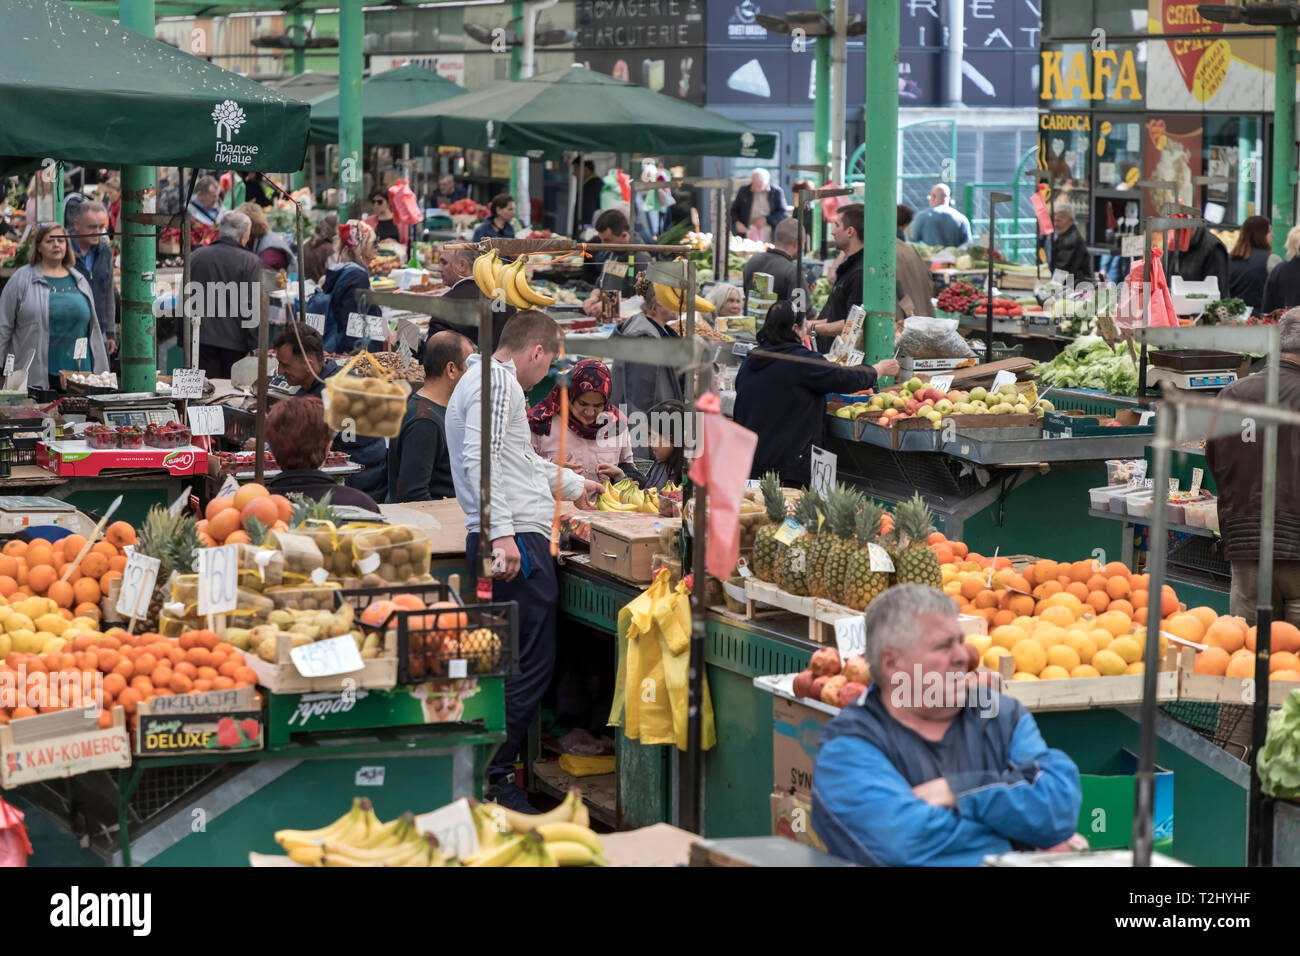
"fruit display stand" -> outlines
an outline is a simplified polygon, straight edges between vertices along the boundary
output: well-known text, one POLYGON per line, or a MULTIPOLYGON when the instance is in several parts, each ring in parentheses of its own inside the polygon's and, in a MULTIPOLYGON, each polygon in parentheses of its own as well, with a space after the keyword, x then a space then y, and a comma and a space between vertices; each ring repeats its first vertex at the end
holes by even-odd
POLYGON ((9 477, 0 479, 0 494, 24 496, 46 496, 60 499, 87 513, 102 514, 118 495, 124 497, 117 516, 135 525, 141 523, 150 507, 156 504, 165 505, 175 500, 189 482, 159 469, 123 471, 89 477, 67 477, 57 475, 45 468, 33 464, 13 466, 9 477))

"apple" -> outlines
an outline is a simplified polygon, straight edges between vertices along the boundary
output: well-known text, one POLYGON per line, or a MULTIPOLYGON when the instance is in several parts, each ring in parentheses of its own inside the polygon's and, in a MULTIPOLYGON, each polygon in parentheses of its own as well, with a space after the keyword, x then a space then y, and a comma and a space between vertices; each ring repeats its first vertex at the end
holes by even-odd
POLYGON ((934 407, 941 412, 948 413, 953 412, 956 406, 949 400, 945 398, 937 401, 934 407))
POLYGON ((909 399, 904 403, 904 410, 909 414, 915 413, 919 406, 916 401, 909 399))
POLYGON ((925 387, 924 382, 917 377, 913 377, 906 383, 906 387, 914 391, 925 387))
POLYGON ((976 387, 969 392, 969 397, 972 402, 983 402, 989 395, 983 387, 976 387))

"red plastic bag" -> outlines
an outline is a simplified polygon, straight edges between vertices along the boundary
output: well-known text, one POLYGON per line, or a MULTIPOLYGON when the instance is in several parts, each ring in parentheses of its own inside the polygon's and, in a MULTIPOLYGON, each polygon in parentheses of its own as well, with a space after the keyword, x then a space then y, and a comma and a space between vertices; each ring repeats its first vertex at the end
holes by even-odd
POLYGON ((0 798, 0 867, 27 867, 27 859, 33 852, 23 821, 25 814, 0 798))
POLYGON ((388 190, 389 203, 392 210, 395 224, 400 231, 412 225, 423 223, 423 216, 416 198, 407 180, 403 178, 398 180, 391 185, 388 190))
MULTIPOLYGON (((1145 275, 1143 260, 1135 260, 1121 290, 1116 319, 1116 324, 1123 328, 1133 328, 1142 326, 1143 286, 1145 275)), ((1153 254, 1153 276, 1149 320, 1149 327, 1176 327, 1178 323, 1160 257, 1153 254)))
MULTIPOLYGON (((850 204, 852 200, 847 196, 834 196, 820 199, 823 217, 827 223, 835 223, 838 218, 838 209, 842 206, 850 204)), ((837 183, 828 182, 824 188, 839 188, 837 183)))
POLYGON ((739 554, 739 508, 750 471, 757 440, 756 434, 722 416, 720 399, 714 393, 706 393, 696 401, 702 431, 699 453, 689 471, 690 480, 707 486, 708 498, 706 549, 706 569, 715 577, 726 581, 736 565, 739 554))

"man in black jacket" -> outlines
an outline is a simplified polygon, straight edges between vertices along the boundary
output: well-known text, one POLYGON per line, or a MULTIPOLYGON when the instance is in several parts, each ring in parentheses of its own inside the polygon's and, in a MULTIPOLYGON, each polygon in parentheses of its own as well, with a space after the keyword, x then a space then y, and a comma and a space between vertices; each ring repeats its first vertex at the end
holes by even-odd
POLYGON ((1054 232, 1052 245, 1051 268, 1053 272, 1063 271, 1072 277, 1075 282, 1085 282, 1091 278, 1090 257, 1085 241, 1076 224, 1073 211, 1067 201, 1058 201, 1054 206, 1052 216, 1054 232))
POLYGON ((834 284, 827 301, 816 321, 809 322, 809 331, 815 335, 817 350, 824 354, 828 352, 835 338, 842 330, 852 306, 863 304, 863 270, 862 265, 864 218, 863 204, 850 204, 839 208, 833 235, 836 246, 844 257, 836 269, 834 284))
POLYGON ((191 281, 204 286, 204 306, 199 335, 199 360, 209 379, 229 379, 233 365, 255 347, 260 313, 262 268, 260 259, 245 247, 251 232, 251 222, 246 214, 227 209, 218 219, 219 239, 192 254, 191 281))
POLYGON ((574 238, 580 238, 586 226, 593 225, 600 209, 601 197, 603 189, 603 180, 596 174, 594 162, 590 161, 581 162, 576 158, 571 165, 574 177, 580 182, 579 208, 576 216, 574 238))
POLYGON ((455 497, 445 426, 446 408, 456 383, 465 371, 465 361, 475 350, 468 338, 455 332, 443 331, 431 336, 427 344, 423 361, 426 381, 410 398, 399 436, 390 443, 388 451, 388 499, 390 503, 436 500, 455 497))
MULTIPOLYGON (((1218 517, 1224 550, 1232 569, 1230 612, 1256 624, 1263 472, 1263 423, 1243 422, 1240 431, 1208 441, 1205 457, 1219 494, 1218 517)), ((1300 488, 1296 487, 1300 468, 1300 428, 1284 426, 1278 428, 1272 595, 1274 619, 1300 626, 1300 488)), ((1279 322, 1282 355, 1279 389, 1279 407, 1300 412, 1300 309, 1291 309, 1279 322)), ((1220 392, 1223 399, 1260 404, 1266 403, 1266 374, 1261 372, 1237 381, 1220 392)))
POLYGON ((791 218, 786 218, 777 224, 772 233, 772 247, 766 251, 753 255, 746 263, 742 272, 744 297, 747 302, 753 283, 752 278, 755 273, 764 273, 773 276, 772 293, 779 299, 786 299, 791 297, 795 289, 803 289, 805 296, 806 312, 812 313, 809 294, 805 283, 797 276, 798 264, 795 257, 798 251, 798 222, 791 218))
MULTIPOLYGON (((479 254, 471 249, 454 249, 444 246, 439 250, 439 264, 444 284, 450 287, 443 297, 448 299, 476 301, 483 296, 472 276, 474 263, 479 254)), ((477 327, 459 326, 435 318, 430 320, 427 341, 440 331, 450 331, 466 336, 477 346, 479 339, 477 327)), ((506 323, 516 310, 508 305, 503 309, 494 310, 492 341, 494 348, 506 323)))
POLYGON ((112 356, 117 350, 117 320, 114 290, 114 275, 113 250, 106 236, 108 217, 107 209, 99 202, 84 201, 66 206, 65 223, 72 238, 76 269, 88 280, 94 300, 95 312, 101 326, 108 354, 112 356))
POLYGON ((752 171, 750 184, 739 189, 730 209, 733 230, 739 235, 748 237, 752 225, 766 230, 765 237, 770 239, 773 229, 786 215, 784 195, 779 185, 771 182, 770 175, 766 169, 759 168, 752 171))

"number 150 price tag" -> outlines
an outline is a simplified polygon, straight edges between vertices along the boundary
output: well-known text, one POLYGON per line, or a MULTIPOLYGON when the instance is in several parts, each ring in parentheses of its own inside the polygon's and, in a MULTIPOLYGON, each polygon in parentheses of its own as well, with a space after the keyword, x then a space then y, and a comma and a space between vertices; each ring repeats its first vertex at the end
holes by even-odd
POLYGON ((234 610, 237 606, 238 592, 238 545, 229 545, 221 547, 200 549, 198 567, 199 581, 198 612, 200 616, 224 613, 234 610))

